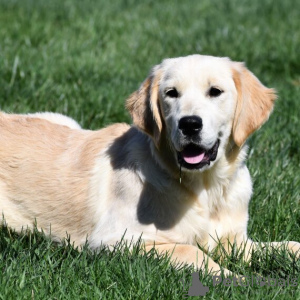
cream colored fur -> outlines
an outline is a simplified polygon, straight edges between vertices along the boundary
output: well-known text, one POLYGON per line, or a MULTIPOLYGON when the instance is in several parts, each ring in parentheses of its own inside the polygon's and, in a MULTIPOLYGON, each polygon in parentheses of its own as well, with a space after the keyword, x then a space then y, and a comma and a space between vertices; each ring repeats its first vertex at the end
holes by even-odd
MULTIPOLYGON (((207 252, 214 249, 219 240, 229 252, 231 242, 246 243, 246 255, 258 245, 247 238, 248 206, 252 191, 250 175, 244 162, 246 155, 245 139, 266 121, 272 109, 275 96, 274 91, 265 87, 241 64, 223 58, 196 55, 166 60, 154 68, 139 90, 132 94, 127 102, 127 107, 133 117, 134 125, 116 124, 97 131, 84 130, 73 120, 57 114, 11 115, 0 113, 0 209, 8 225, 19 231, 23 228, 37 226, 56 240, 64 239, 68 233, 77 246, 88 240, 90 247, 95 249, 102 244, 112 245, 119 241, 126 230, 125 239, 135 241, 142 235, 147 250, 155 246, 159 252, 169 252, 175 262, 193 264, 197 267, 204 267, 203 261, 208 262, 208 268, 216 272, 220 272, 220 266, 207 256, 207 252), (193 114, 203 119, 202 142, 205 147, 211 147, 216 138, 221 140, 216 160, 200 170, 190 170, 183 168, 180 176, 176 153, 180 146, 178 131, 178 121, 182 116, 193 114), (213 99, 206 93, 211 86, 216 86, 224 92, 218 97, 213 99), (176 99, 168 97, 167 92, 171 88, 176 88, 180 94, 176 99), (206 252, 199 250, 197 243, 201 245, 206 252)), ((293 251, 300 250, 300 243, 286 242, 286 246, 293 251)), ((283 244, 273 243, 277 247, 283 244)))
POLYGON ((28 117, 31 117, 44 119, 50 121, 50 122, 62 125, 75 129, 81 129, 81 126, 73 119, 64 115, 58 113, 44 112, 40 112, 32 114, 27 114, 28 117))

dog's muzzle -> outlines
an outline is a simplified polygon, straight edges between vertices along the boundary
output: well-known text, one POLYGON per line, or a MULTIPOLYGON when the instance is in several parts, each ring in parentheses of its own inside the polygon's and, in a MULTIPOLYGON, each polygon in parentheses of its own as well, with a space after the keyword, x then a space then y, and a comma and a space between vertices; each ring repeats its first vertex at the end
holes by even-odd
POLYGON ((211 149, 206 149, 201 146, 201 139, 200 137, 203 126, 202 120, 199 116, 193 115, 182 117, 179 121, 178 126, 184 145, 183 150, 177 151, 178 161, 179 165, 184 167, 188 169, 200 169, 206 165, 210 165, 210 162, 216 160, 217 155, 220 142, 219 138, 211 149))
POLYGON ((179 165, 180 165, 188 169, 200 169, 205 166, 210 164, 210 163, 216 159, 220 142, 219 138, 211 149, 205 149, 200 146, 193 144, 192 143, 185 146, 183 150, 179 152, 177 152, 178 160, 179 165))

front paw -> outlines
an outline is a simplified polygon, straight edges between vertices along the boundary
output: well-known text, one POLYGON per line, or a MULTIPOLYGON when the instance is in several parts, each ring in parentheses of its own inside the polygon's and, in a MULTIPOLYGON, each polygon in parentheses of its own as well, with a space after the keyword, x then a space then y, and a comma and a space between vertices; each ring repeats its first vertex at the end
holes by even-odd
POLYGON ((294 241, 290 241, 289 243, 288 241, 288 248, 291 252, 295 254, 297 258, 300 258, 300 243, 294 241))

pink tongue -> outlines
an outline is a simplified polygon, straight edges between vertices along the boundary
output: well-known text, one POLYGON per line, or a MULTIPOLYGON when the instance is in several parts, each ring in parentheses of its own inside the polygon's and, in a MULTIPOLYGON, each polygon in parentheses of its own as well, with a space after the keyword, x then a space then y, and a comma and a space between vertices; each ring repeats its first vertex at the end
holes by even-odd
POLYGON ((188 163, 191 164, 196 164, 200 163, 203 159, 205 155, 205 152, 202 153, 198 155, 192 156, 184 156, 186 155, 182 154, 183 159, 188 163))

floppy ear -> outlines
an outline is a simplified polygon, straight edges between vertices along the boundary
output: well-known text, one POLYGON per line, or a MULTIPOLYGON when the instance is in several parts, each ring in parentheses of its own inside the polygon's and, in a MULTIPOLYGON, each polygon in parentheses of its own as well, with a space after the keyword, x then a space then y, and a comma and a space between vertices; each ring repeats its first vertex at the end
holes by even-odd
POLYGON ((242 146, 248 137, 264 123, 268 118, 273 108, 274 100, 277 98, 275 90, 267 88, 245 67, 243 63, 234 63, 233 72, 233 78, 237 91, 237 102, 232 131, 233 138, 237 146, 242 146))
POLYGON ((158 147, 163 124, 159 105, 159 86, 161 74, 161 71, 158 66, 153 68, 151 73, 147 79, 142 83, 140 87, 137 91, 130 95, 126 102, 126 107, 130 113, 134 123, 138 128, 146 133, 152 137, 156 146, 158 147))

